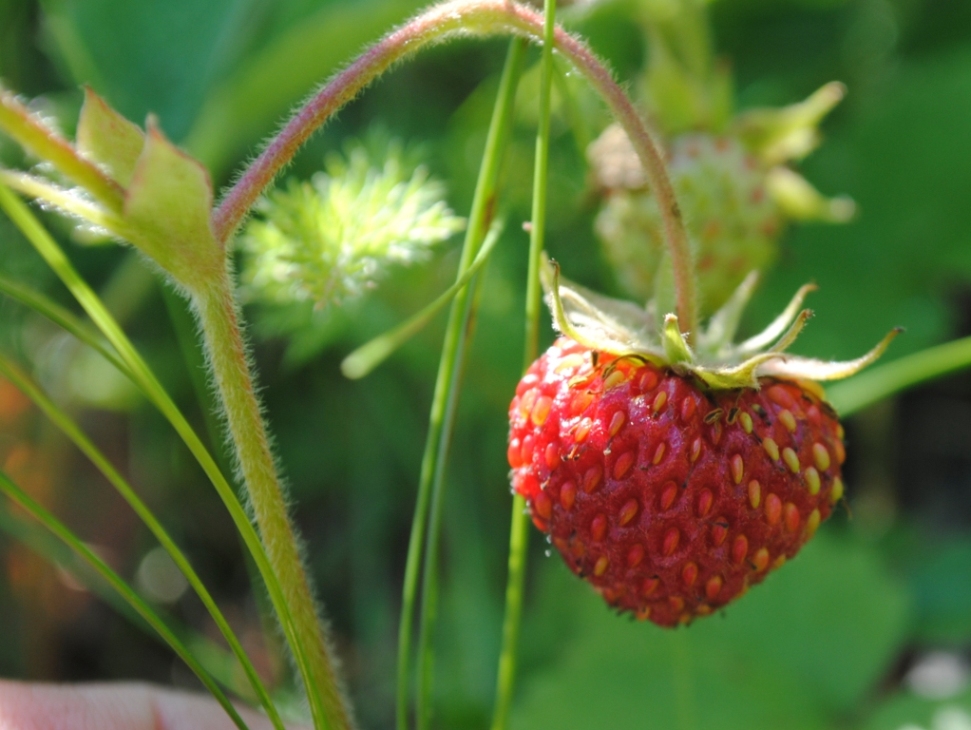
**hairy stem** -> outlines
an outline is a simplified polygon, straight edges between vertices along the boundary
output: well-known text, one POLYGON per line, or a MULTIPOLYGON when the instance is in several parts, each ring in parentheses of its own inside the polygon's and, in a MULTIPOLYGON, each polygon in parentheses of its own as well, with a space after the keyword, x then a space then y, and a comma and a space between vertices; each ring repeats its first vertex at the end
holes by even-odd
MULTIPOLYGON (((514 34, 541 41, 544 35, 543 17, 532 9, 507 0, 456 0, 434 6, 386 36, 333 78, 298 111, 229 190, 214 213, 213 228, 220 242, 228 239, 264 190, 307 139, 339 109, 391 66, 425 47, 457 36, 514 34)), ((690 249, 680 210, 659 148, 630 99, 586 44, 560 28, 555 28, 554 47, 575 66, 601 96, 628 135, 641 161, 650 185, 659 203, 665 238, 672 259, 677 290, 677 313, 682 327, 692 336, 697 327, 696 295, 690 249)))
POLYGON ((270 447, 239 322, 229 271, 207 291, 196 293, 193 299, 200 321, 215 383, 224 406, 227 425, 235 447, 238 466, 248 488, 251 507, 269 559, 281 586, 306 657, 313 686, 308 688, 310 695, 319 692, 327 727, 345 729, 354 725, 336 669, 336 663, 325 637, 304 567, 296 535, 288 515, 281 483, 270 447))
MULTIPOLYGON (((535 152, 532 206, 525 315, 526 323, 524 350, 524 370, 538 357, 541 307, 541 287, 539 274, 545 237, 550 139, 550 107, 553 72, 553 36, 555 29, 555 0, 544 0, 545 23, 540 85, 538 125, 535 152)), ((502 643, 498 667, 496 695, 491 728, 495 730, 506 730, 515 682, 518 644, 521 621, 528 542, 528 524, 525 501, 521 495, 513 494, 510 524, 510 541, 502 643)))
MULTIPOLYGON (((319 727, 327 727, 317 685, 307 658, 308 652, 297 628, 276 571, 258 534, 232 488, 213 458, 124 332, 96 294, 79 275, 58 245, 27 207, 0 181, 0 206, 66 286, 114 350, 122 364, 121 370, 131 375, 134 382, 172 425, 209 478, 227 509, 243 541, 253 558, 263 579, 298 669, 303 678, 315 724, 319 727)), ((84 337, 84 331, 73 328, 81 338, 98 349, 97 338, 84 337)), ((44 307, 49 313, 56 314, 50 307, 44 307)), ((115 363, 115 358, 108 354, 107 359, 115 363)))
MULTIPOLYGON (((410 687, 411 641, 423 549, 425 545, 425 568, 426 580, 423 591, 419 662, 423 675, 417 710, 419 724, 429 715, 428 698, 422 695, 431 691, 428 679, 431 625, 433 618, 438 525, 435 515, 440 515, 442 477, 458 385, 456 376, 461 369, 470 288, 473 281, 454 298, 446 333, 430 417, 409 546, 403 591, 403 605, 399 631, 396 722, 398 730, 407 730, 410 687), (432 528, 427 527, 433 491, 437 494, 437 506, 432 508, 432 528)), ((496 184, 511 125, 515 94, 525 57, 526 43, 517 39, 510 44, 481 163, 457 278, 467 270, 480 247, 494 211, 496 184)))

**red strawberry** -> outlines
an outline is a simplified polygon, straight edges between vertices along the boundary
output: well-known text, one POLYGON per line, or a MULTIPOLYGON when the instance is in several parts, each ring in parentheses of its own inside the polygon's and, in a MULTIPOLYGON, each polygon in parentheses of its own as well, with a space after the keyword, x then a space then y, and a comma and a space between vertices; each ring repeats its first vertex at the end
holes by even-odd
POLYGON ((763 379, 762 388, 704 392, 695 380, 635 359, 601 355, 563 337, 536 361, 520 382, 510 409, 511 430, 508 455, 516 490, 528 500, 535 525, 547 533, 572 570, 592 583, 610 604, 668 627, 711 612, 741 594, 797 553, 844 493, 839 468, 845 456, 841 427, 835 415, 813 390, 782 380, 763 379))
POLYGON ((514 489, 528 501, 534 523, 547 534, 573 571, 591 582, 609 604, 666 627, 688 622, 730 602, 798 552, 842 497, 841 465, 845 458, 842 428, 814 382, 791 377, 806 372, 822 379, 845 376, 877 358, 895 333, 891 333, 874 351, 852 363, 825 363, 782 355, 809 314, 805 310, 783 335, 801 302, 803 291, 767 332, 738 346, 725 345, 753 283, 751 278, 699 338, 698 348, 722 354, 706 361, 686 346, 673 315, 666 316, 661 348, 642 334, 653 317, 644 311, 644 330, 634 329, 635 307, 605 299, 573 285, 558 286, 555 271, 548 285, 557 326, 574 339, 561 338, 531 366, 519 384, 510 408, 509 458, 514 489), (757 345, 780 340, 764 354, 752 354, 757 345))

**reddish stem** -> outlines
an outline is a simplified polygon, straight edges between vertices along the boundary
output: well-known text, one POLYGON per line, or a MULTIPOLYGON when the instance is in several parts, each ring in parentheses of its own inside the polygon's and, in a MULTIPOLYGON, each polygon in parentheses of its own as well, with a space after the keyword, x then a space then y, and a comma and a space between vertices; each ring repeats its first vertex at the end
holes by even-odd
MULTIPOLYGON (((458 0, 434 6, 390 33, 334 77, 297 112, 230 189, 213 215, 213 228, 219 240, 224 242, 230 237, 264 190, 308 138, 336 112, 392 65, 428 45, 461 35, 520 34, 540 43, 543 37, 543 16, 532 9, 507 0, 458 0)), ((681 329, 692 336, 697 324, 695 285, 690 249, 680 210, 659 149, 639 113, 612 75, 585 43, 558 27, 555 33, 555 47, 583 74, 602 97, 629 137, 641 161, 652 190, 657 198, 663 221, 664 235, 672 259, 677 290, 677 307, 681 329)))

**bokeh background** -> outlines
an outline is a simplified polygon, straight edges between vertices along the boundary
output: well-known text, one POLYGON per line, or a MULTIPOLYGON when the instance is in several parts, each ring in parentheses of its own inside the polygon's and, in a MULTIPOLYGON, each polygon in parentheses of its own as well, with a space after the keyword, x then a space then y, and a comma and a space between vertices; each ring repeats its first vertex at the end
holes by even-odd
MULTIPOLYGON (((722 614, 673 633, 616 616, 533 533, 514 728, 966 730, 971 718, 971 372, 910 390, 848 420, 847 503, 797 559, 722 614)), ((816 280, 815 316, 796 349, 803 353, 848 359, 866 350, 892 326, 906 326, 888 360, 971 332, 971 4, 963 0, 717 0, 710 8, 715 48, 733 68, 737 108, 795 103, 829 80, 845 81, 850 94, 822 126, 826 143, 799 168, 822 192, 850 194, 861 210, 849 225, 794 225, 745 322, 750 331, 769 320, 801 283, 816 280)), ((246 308, 264 398, 310 561, 365 728, 392 727, 397 623, 406 546, 443 325, 441 317, 370 377, 353 383, 340 376, 339 363, 349 351, 403 319, 447 286, 458 262, 457 237, 421 267, 397 271, 365 298, 321 310, 253 305, 246 308)), ((365 45, 420 6, 410 0, 0 0, 0 77, 70 135, 86 82, 133 121, 156 113, 165 132, 208 165, 218 185, 228 180, 293 104, 365 45)), ((527 78, 500 194, 510 224, 489 265, 448 471, 436 664, 436 727, 484 728, 491 711, 504 591, 510 497, 505 460, 506 408, 521 369, 526 239, 518 224, 528 218, 536 100, 527 78)), ((291 683, 233 528, 213 490, 165 422, 105 364, 44 321, 9 301, 0 301, 0 345, 23 360, 134 482, 211 586, 262 672, 285 696, 291 683)), ((53 546, 0 505, 0 675, 41 681, 140 679, 194 688, 192 675, 149 634, 72 576, 67 556, 51 564, 53 546)), ((286 174, 307 179, 348 139, 378 134, 399 138, 447 185, 449 204, 462 215, 468 208, 506 42, 461 41, 429 52, 388 74, 314 138, 286 174)), ((0 462, 189 632, 194 645, 217 656, 215 628, 129 511, 91 467, 12 387, 0 383, 0 462)), ((183 303, 130 250, 82 242, 61 218, 43 217, 215 450, 221 448, 192 322, 183 303)), ((598 205, 576 130, 557 117, 554 128, 548 247, 570 277, 607 292, 618 288, 591 231, 598 205)), ((599 3, 571 21, 626 82, 634 79, 647 57, 637 1, 599 3)), ((70 305, 68 296, 5 218, 0 220, 0 269, 70 305)), ((0 160, 13 167, 32 163, 0 135, 0 160)), ((593 136, 608 120, 595 108, 586 115, 593 136)))

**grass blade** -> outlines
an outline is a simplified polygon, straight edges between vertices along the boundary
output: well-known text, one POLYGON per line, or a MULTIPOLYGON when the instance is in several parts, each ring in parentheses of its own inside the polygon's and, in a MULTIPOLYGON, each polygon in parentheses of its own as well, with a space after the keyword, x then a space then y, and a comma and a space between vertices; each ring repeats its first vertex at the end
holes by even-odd
POLYGON ((401 324, 358 348, 345 358, 341 365, 341 369, 346 378, 359 379, 367 375, 426 325, 437 313, 443 309, 472 278, 485 263, 502 233, 503 223, 497 221, 490 230, 472 264, 447 290, 420 311, 401 324))
POLYGON ((61 327, 80 341, 93 348, 117 369, 138 386, 137 379, 128 367, 117 354, 94 329, 71 312, 40 292, 0 274, 0 293, 4 294, 33 310, 61 327))
POLYGON ((268 693, 245 651, 209 592, 185 556, 147 506, 138 496, 132 487, 66 413, 56 405, 22 369, 0 352, 0 373, 29 398, 77 447, 100 471, 153 534, 172 559, 199 597, 228 643, 232 652, 239 661, 252 687, 275 727, 284 730, 282 721, 268 693))
MULTIPOLYGON (((550 113, 552 80, 554 73, 553 45, 555 26, 556 0, 544 0, 544 39, 541 63, 541 79, 539 101, 539 116, 535 152, 530 240, 525 319, 524 370, 537 358, 541 313, 541 293, 540 272, 546 225, 550 132, 550 113)), ((518 643, 522 612, 525 572, 529 533, 526 503, 520 495, 514 493, 511 507, 509 556, 502 643, 498 666, 496 695, 491 730, 506 730, 515 681, 518 643)))
MULTIPOLYGON (((443 346, 429 421, 429 430, 424 451, 407 561, 399 642, 398 675, 398 729, 407 728, 410 644, 420 566, 424 565, 421 593, 420 631, 418 645, 418 687, 416 707, 417 725, 422 730, 429 724, 432 681, 432 637, 437 589, 437 553, 443 497, 445 465, 458 397, 458 383, 468 341, 468 323, 473 307, 474 282, 459 292, 453 300, 443 346)), ((481 245, 495 207, 496 185, 510 131, 515 96, 525 57, 526 41, 515 38, 509 48, 481 163, 459 269, 460 276, 471 265, 481 245)))
POLYGON ((49 530, 107 581, 138 614, 151 626, 196 675, 225 710, 238 728, 248 730, 247 726, 235 708, 222 691, 212 676, 200 663, 149 604, 136 593, 125 581, 96 554, 48 511, 17 486, 4 472, 0 471, 0 491, 26 511, 49 530))
MULTIPOLYGON (((68 547, 42 526, 28 521, 25 516, 16 517, 4 503, 0 501, 0 531, 4 532, 50 563, 70 573, 72 577, 125 618, 133 625, 156 641, 163 641, 132 607, 103 581, 98 579, 97 574, 68 547)), ((241 684, 235 675, 237 663, 232 653, 224 649, 209 638, 186 627, 177 625, 170 617, 168 622, 173 631, 196 656, 199 661, 222 686, 242 697, 257 700, 248 684, 241 684)))

